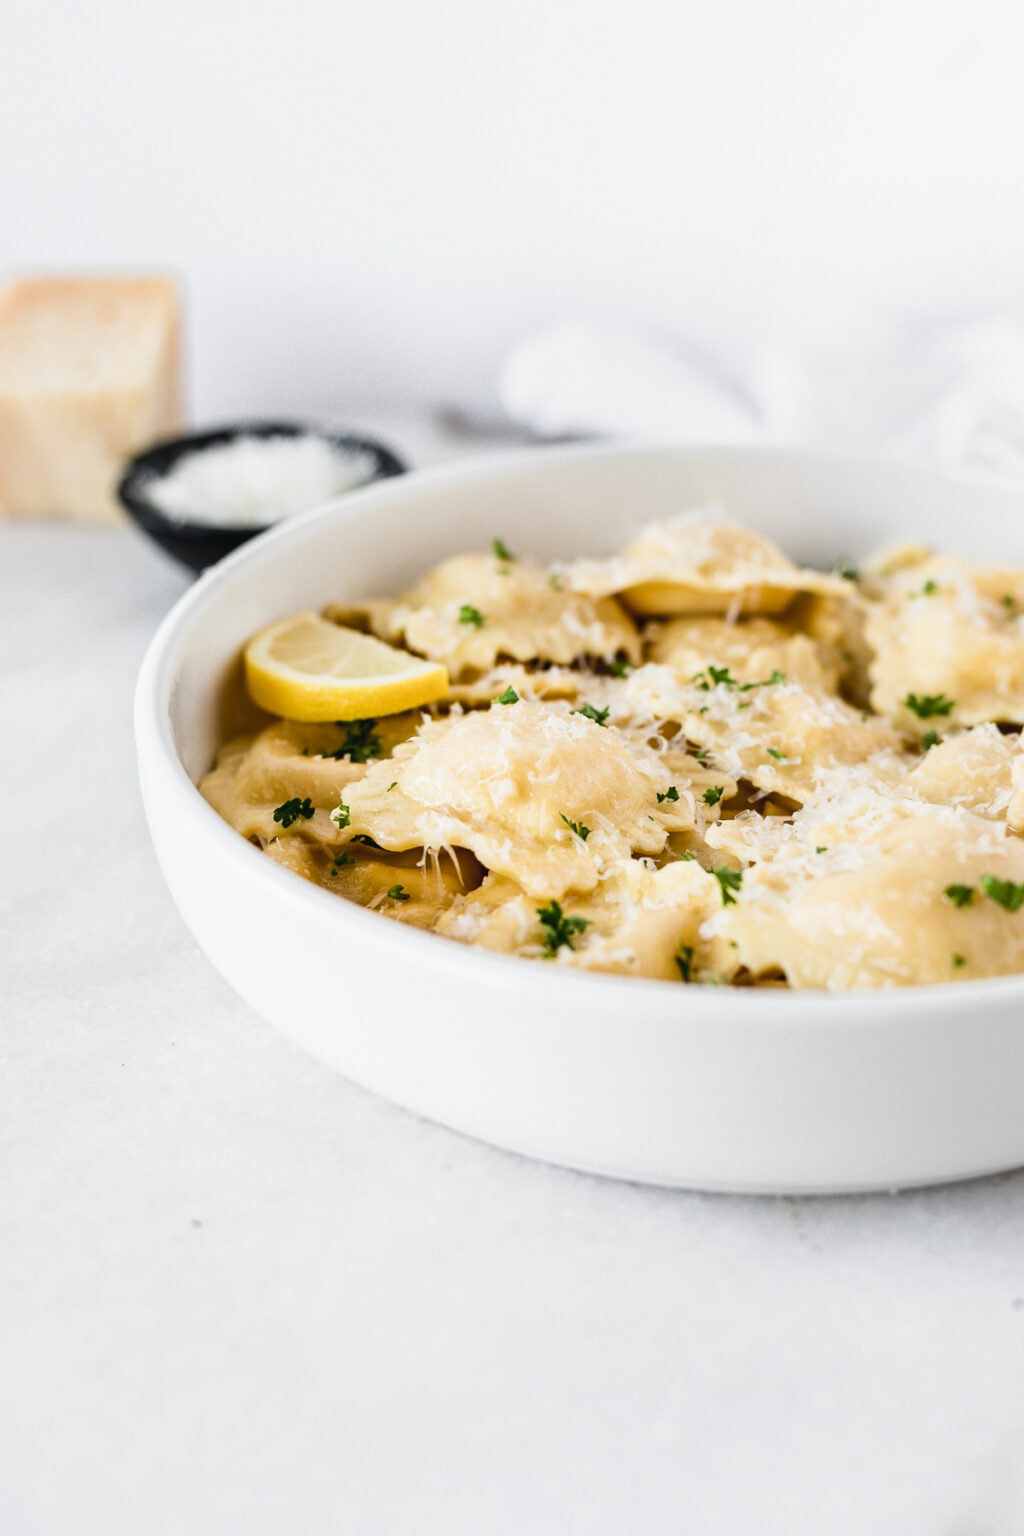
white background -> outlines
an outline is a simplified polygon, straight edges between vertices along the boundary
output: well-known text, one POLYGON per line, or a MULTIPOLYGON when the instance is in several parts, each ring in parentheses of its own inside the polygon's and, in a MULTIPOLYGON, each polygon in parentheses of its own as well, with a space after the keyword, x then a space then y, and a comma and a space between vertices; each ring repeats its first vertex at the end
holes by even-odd
POLYGON ((857 337, 894 314, 970 314, 1015 302, 1024 287, 1024 92, 1020 88, 1024 11, 1014 0, 694 3, 521 0, 496 6, 471 0, 265 3, 207 0, 202 5, 9 3, 0 11, 0 270, 168 265, 182 274, 190 300, 192 404, 200 420, 250 409, 341 411, 350 403, 486 399, 507 344, 527 328, 570 312, 627 319, 735 345, 799 335, 857 337))

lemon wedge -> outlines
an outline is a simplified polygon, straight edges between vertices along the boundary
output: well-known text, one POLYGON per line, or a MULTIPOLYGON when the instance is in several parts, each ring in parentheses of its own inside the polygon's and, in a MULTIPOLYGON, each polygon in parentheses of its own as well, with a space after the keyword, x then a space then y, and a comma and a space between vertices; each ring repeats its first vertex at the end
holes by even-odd
POLYGON ((279 621, 260 632, 248 643, 244 655, 246 682, 252 699, 267 711, 292 720, 307 722, 361 719, 395 714, 443 698, 450 683, 444 666, 416 657, 357 631, 337 625, 309 611, 279 621))

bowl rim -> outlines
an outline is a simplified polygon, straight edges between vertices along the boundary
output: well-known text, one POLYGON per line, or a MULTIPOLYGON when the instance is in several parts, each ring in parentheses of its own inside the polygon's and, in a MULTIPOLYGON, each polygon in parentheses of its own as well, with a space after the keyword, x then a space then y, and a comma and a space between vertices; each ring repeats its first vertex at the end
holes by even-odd
MULTIPOLYGON (((171 732, 170 701, 189 630, 219 598, 219 588, 268 559, 276 546, 300 541, 323 523, 361 517, 365 509, 414 493, 424 486, 463 484, 550 463, 584 459, 645 457, 666 454, 695 459, 709 456, 778 462, 788 460, 840 470, 892 470, 939 481, 1010 490, 1024 504, 1024 486, 1003 475, 959 467, 950 469, 897 454, 753 445, 693 445, 632 441, 545 446, 509 450, 411 472, 392 484, 385 480, 370 482, 268 528, 202 573, 170 609, 151 639, 141 665, 134 695, 134 726, 139 767, 148 777, 160 777, 161 789, 243 878, 262 882, 269 900, 291 903, 322 915, 331 902, 342 924, 372 924, 379 939, 381 916, 320 888, 270 861, 224 822, 200 794, 179 757, 171 732)), ((1023 973, 924 985, 839 990, 735 987, 701 984, 685 989, 691 1006, 712 1015, 734 1009, 749 995, 751 1008, 764 1009, 758 1028, 789 1031, 842 1026, 892 1029, 894 1009, 903 1015, 963 1012, 966 1026, 971 1012, 986 1000, 1024 999, 1023 973)), ((453 942, 400 923, 390 922, 394 944, 423 965, 528 993, 550 986, 571 988, 567 995, 583 1006, 595 988, 605 1001, 617 987, 623 1004, 630 998, 651 1016, 678 1014, 678 999, 673 985, 657 980, 525 963, 519 958, 453 942)))

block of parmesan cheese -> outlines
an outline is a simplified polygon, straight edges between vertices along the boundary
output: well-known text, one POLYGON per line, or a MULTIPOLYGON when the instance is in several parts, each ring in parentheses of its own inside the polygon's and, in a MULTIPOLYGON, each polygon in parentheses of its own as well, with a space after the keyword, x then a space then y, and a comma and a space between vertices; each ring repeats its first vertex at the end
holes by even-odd
POLYGON ((114 492, 124 461, 156 439, 173 434, 180 427, 179 308, 175 283, 164 277, 29 278, 0 289, 0 510, 13 515, 40 517, 60 516, 109 520, 120 516, 114 492))

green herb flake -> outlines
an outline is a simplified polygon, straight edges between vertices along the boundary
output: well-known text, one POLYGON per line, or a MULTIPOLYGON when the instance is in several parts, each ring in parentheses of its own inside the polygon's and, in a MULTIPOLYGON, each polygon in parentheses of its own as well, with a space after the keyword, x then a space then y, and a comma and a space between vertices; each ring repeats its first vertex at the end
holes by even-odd
POLYGON ((500 705, 512 705, 519 701, 519 695, 513 687, 510 685, 496 698, 495 702, 500 705))
POLYGON ((722 685, 727 686, 735 686, 736 680, 732 677, 729 667, 719 668, 709 665, 707 669, 707 672, 712 684, 716 686, 722 685))
POLYGON ((280 824, 282 828, 287 829, 300 819, 310 820, 314 815, 315 809, 309 797, 301 798, 295 797, 285 802, 274 810, 273 815, 274 821, 280 824))
POLYGON ((974 888, 967 885, 954 883, 947 886, 943 892, 944 897, 952 903, 956 908, 962 908, 972 905, 974 898, 974 888))
POLYGON ((460 606, 458 617, 459 622, 480 629, 486 622, 483 614, 475 607, 469 604, 464 604, 460 606))
POLYGON ((940 589, 938 584, 934 580, 930 579, 924 583, 921 595, 926 596, 935 595, 940 589))
POLYGON ((775 668, 769 678, 739 685, 739 692, 748 692, 752 690, 769 686, 784 685, 787 681, 786 675, 775 668))
POLYGON ((349 808, 346 804, 341 803, 332 814, 332 819, 340 831, 348 827, 350 823, 350 812, 349 808))
POLYGON ((560 593, 563 589, 560 577, 557 572, 551 572, 548 578, 548 584, 551 589, 560 593))
POLYGON ((694 759, 700 762, 704 762, 710 754, 708 749, 701 749, 691 752, 694 759))
POLYGON ((1024 904, 1024 883, 1018 884, 1008 880, 1004 881, 988 874, 982 874, 979 879, 979 884, 985 895, 1010 912, 1017 912, 1024 904))
POLYGON ((815 850, 816 854, 821 855, 828 851, 827 845, 818 845, 815 850))
POLYGON ((1013 594, 1007 593, 1002 596, 1000 600, 1003 606, 1009 609, 1014 609, 1017 605, 1017 600, 1013 594))
POLYGON ((562 946, 574 950, 573 936, 583 932, 590 924, 590 920, 574 914, 565 914, 557 901, 552 901, 536 909, 543 936, 543 951, 545 958, 553 957, 562 946))
POLYGON ((347 851, 343 851, 335 856, 332 862, 336 869, 354 864, 354 859, 347 851))
POLYGON ((717 785, 704 790, 702 797, 704 803, 710 806, 717 805, 722 799, 724 792, 724 786, 717 785))
POLYGON ((691 983, 694 952, 694 946, 680 942, 674 958, 679 971, 682 982, 691 983))
POLYGON ((743 877, 742 872, 732 870, 724 866, 720 866, 710 871, 719 882, 723 905, 726 906, 737 903, 735 893, 741 889, 743 877))
POLYGON ((610 712, 610 705, 601 710, 596 709, 592 704, 586 702, 578 709, 571 713, 580 714, 599 726, 606 727, 610 712))
POLYGON ((592 830, 581 822, 573 821, 560 812, 560 819, 581 841, 586 842, 592 830))
POLYGON ((400 902, 404 902, 411 899, 410 894, 406 892, 402 884, 395 884, 387 892, 387 896, 392 899, 400 902))
POLYGON ((398 781, 392 781, 389 785, 386 792, 390 793, 397 785, 398 781))
POLYGON ((674 802, 678 802, 680 797, 677 787, 671 784, 665 793, 657 792, 657 800, 660 805, 667 801, 674 802))
POLYGON ((938 731, 931 729, 924 734, 921 740, 921 747, 922 751, 926 752, 940 743, 941 739, 938 731))
POLYGON ((966 962, 966 957, 960 953, 953 953, 951 956, 951 963, 954 968, 962 968, 966 962))
POLYGON ((948 698, 943 694, 919 696, 915 693, 908 693, 904 701, 905 707, 921 719, 925 719, 937 716, 945 717, 950 715, 955 705, 955 701, 948 698))
POLYGON ((786 761, 787 759, 786 754, 778 750, 771 747, 766 749, 769 756, 778 761, 786 761))
POLYGON ((516 557, 509 551, 507 547, 501 539, 496 537, 492 541, 492 550, 496 559, 503 562, 510 563, 514 562, 516 557))
POLYGON ((629 664, 625 658, 621 657, 617 657, 608 663, 608 670, 611 675, 617 678, 625 678, 631 669, 629 664))
POLYGON ((336 725, 346 733, 340 746, 334 751, 321 753, 321 758, 338 760, 348 757, 352 763, 364 763, 370 760, 384 755, 383 743, 375 730, 377 719, 361 719, 349 722, 337 721, 336 725))

